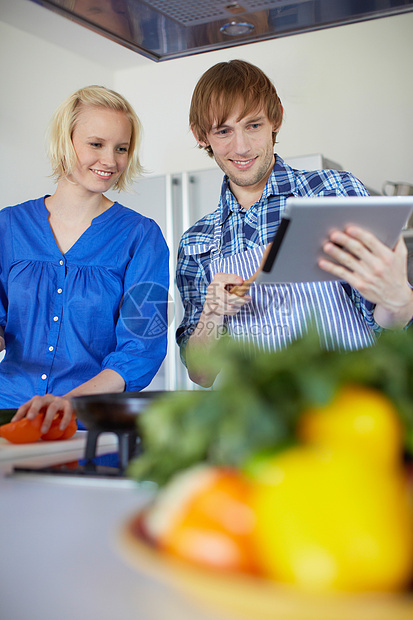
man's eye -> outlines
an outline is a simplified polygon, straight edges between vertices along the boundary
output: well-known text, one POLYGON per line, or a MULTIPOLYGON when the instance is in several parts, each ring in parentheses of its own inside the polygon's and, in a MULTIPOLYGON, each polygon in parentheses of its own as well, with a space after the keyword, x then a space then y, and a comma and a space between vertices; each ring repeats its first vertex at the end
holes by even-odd
POLYGON ((261 126, 261 124, 259 123, 254 123, 250 125, 251 129, 259 129, 261 126))

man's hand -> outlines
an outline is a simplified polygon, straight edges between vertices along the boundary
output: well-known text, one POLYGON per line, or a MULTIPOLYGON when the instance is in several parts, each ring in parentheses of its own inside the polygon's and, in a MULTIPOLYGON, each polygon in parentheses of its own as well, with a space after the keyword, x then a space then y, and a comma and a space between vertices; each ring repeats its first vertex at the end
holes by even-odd
POLYGON ((209 285, 201 316, 195 329, 188 341, 186 349, 186 363, 191 380, 204 387, 210 387, 217 376, 217 370, 210 368, 207 361, 220 337, 226 332, 224 325, 224 315, 231 316, 236 314, 245 304, 250 302, 251 298, 247 295, 242 297, 230 293, 228 289, 235 285, 243 284, 243 280, 240 276, 232 274, 218 273, 209 285))
POLYGON ((413 292, 408 282, 407 271, 407 250, 404 240, 400 237, 394 249, 390 249, 372 234, 357 226, 350 226, 344 231, 333 231, 330 235, 330 239, 323 245, 323 251, 338 262, 338 265, 326 259, 320 259, 318 263, 321 268, 347 282, 369 301, 376 304, 375 319, 384 328, 402 327, 410 321, 413 315, 413 292))
POLYGON ((217 273, 207 289, 207 294, 203 309, 203 313, 207 318, 211 315, 221 316, 228 315, 234 315, 247 303, 252 299, 247 295, 240 297, 229 292, 232 286, 242 284, 243 280, 240 276, 233 274, 217 273))

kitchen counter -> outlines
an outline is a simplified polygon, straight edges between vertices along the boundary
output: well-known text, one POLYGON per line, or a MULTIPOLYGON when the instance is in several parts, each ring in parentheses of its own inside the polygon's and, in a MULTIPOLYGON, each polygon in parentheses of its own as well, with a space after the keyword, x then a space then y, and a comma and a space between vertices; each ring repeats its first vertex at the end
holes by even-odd
MULTIPOLYGON (((138 484, 125 478, 77 478, 64 476, 13 474, 13 466, 18 464, 38 467, 83 457, 86 435, 77 433, 73 440, 46 447, 39 443, 35 448, 43 454, 33 455, 34 446, 28 448, 26 456, 5 457, 4 443, 0 440, 0 620, 221 620, 220 614, 208 615, 199 607, 156 580, 134 570, 124 561, 118 550, 118 536, 124 522, 142 508, 152 495, 153 487, 147 484, 138 484)), ((99 438, 99 453, 112 452, 117 440, 109 434, 99 438)), ((410 607, 400 614, 367 616, 386 620, 411 618, 410 607)), ((292 617, 302 620, 316 615, 303 613, 292 617)), ((340 614, 332 614, 329 620, 344 617, 340 614)), ((357 618, 367 618, 363 612, 357 618)))
MULTIPOLYGON (((151 488, 123 478, 115 479, 77 478, 58 476, 11 475, 15 464, 39 467, 81 458, 84 452, 85 436, 78 432, 74 438, 65 442, 52 442, 47 446, 36 444, 37 454, 33 454, 33 445, 26 455, 5 455, 4 444, 0 444, 0 509, 1 518, 0 537, 0 620, 167 620, 217 620, 203 615, 200 609, 191 605, 171 590, 136 572, 126 564, 118 553, 116 538, 122 523, 151 497, 151 488)), ((109 434, 99 438, 99 453, 112 452, 116 437, 109 434)))

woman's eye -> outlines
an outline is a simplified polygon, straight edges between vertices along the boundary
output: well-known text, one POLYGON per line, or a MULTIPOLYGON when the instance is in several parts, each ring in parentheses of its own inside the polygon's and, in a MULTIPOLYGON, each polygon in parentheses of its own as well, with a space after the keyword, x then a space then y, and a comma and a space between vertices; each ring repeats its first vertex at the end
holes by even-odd
POLYGON ((118 150, 118 152, 123 153, 128 153, 128 147, 120 147, 116 150, 118 150))
POLYGON ((101 147, 101 143, 93 142, 89 144, 91 145, 90 146, 97 148, 101 147))

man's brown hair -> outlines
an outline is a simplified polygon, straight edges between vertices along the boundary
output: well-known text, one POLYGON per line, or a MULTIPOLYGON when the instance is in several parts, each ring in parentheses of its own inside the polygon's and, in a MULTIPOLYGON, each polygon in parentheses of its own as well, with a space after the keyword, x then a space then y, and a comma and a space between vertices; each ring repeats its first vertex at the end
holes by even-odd
MULTIPOLYGON (((223 124, 230 115, 238 102, 242 102, 242 109, 238 120, 262 108, 275 129, 273 133, 273 145, 276 141, 276 136, 282 122, 283 114, 283 107, 274 86, 268 77, 257 67, 245 61, 239 60, 230 60, 232 61, 218 63, 205 72, 201 77, 194 90, 191 102, 189 120, 191 128, 198 140, 202 142, 207 142, 207 135, 215 122, 219 126, 223 124)), ((213 153, 210 146, 203 147, 199 145, 212 157, 213 153)))

